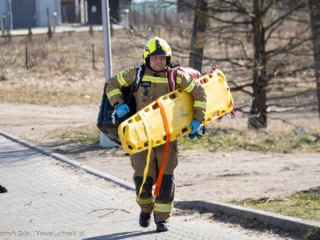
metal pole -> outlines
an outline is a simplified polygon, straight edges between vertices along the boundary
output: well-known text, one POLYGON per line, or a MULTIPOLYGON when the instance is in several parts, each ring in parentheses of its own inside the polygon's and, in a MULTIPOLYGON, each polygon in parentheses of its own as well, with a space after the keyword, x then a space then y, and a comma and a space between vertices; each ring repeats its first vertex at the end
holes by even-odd
POLYGON ((56 25, 56 14, 55 12, 52 16, 51 14, 52 28, 52 32, 55 33, 56 25))
MULTIPOLYGON (((112 72, 111 51, 111 47, 110 28, 109 7, 109 0, 101 0, 102 4, 102 13, 103 27, 104 47, 104 53, 105 69, 105 73, 106 81, 107 81, 111 78, 112 72)), ((100 144, 102 147, 106 147, 119 146, 113 142, 105 136, 100 132, 100 144)))
POLYGON ((136 26, 136 12, 135 3, 132 3, 133 11, 133 24, 131 25, 136 26))
POLYGON ((146 4, 144 1, 143 6, 143 23, 144 31, 146 31, 146 4))
POLYGON ((103 26, 104 46, 105 73, 106 81, 111 78, 112 72, 111 52, 110 24, 109 11, 109 4, 108 0, 101 0, 102 2, 102 8, 103 26))
POLYGON ((27 45, 25 49, 26 63, 26 68, 28 71, 28 58, 27 45))
POLYGON ((5 34, 5 17, 1 17, 1 30, 2 34, 0 35, 4 36, 5 34))
POLYGON ((95 63, 94 50, 94 44, 92 44, 92 66, 93 70, 95 67, 95 63))
POLYGON ((12 4, 11 0, 9 0, 10 10, 10 27, 12 31, 13 29, 13 15, 12 8, 12 4))
POLYGON ((49 28, 49 8, 48 7, 46 8, 47 14, 47 24, 49 28))
POLYGON ((155 34, 156 30, 156 28, 155 30, 156 26, 156 18, 157 20, 156 13, 156 5, 154 2, 154 4, 153 7, 154 5, 153 12, 153 24, 154 30, 153 28, 155 34))
POLYGON ((162 20, 162 16, 161 7, 160 8, 158 4, 158 10, 159 8, 158 13, 159 14, 158 18, 160 21, 158 23, 158 35, 160 38, 160 33, 162 20))
POLYGON ((85 0, 84 5, 84 15, 85 17, 84 22, 85 24, 88 23, 88 11, 87 0, 85 0))

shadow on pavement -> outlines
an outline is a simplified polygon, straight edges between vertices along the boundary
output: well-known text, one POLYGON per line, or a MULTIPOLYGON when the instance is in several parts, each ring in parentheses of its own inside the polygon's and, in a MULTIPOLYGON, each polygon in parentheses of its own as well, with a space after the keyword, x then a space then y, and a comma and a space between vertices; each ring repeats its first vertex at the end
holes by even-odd
POLYGON ((28 161, 34 157, 42 156, 42 154, 36 151, 30 151, 30 149, 20 150, 13 150, 7 149, 9 150, 0 152, 1 166, 2 167, 9 167, 16 162, 18 162, 21 164, 29 164, 28 161), (23 159, 23 161, 20 160, 23 159))
POLYGON ((83 239, 85 240, 103 240, 107 239, 110 240, 114 240, 130 238, 136 237, 153 234, 157 234, 159 233, 154 230, 153 231, 139 232, 129 232, 115 233, 107 235, 100 236, 88 238, 83 239))
POLYGON ((118 146, 116 147, 104 148, 99 145, 89 144, 83 144, 75 143, 74 141, 70 140, 62 140, 64 141, 59 140, 61 141, 56 141, 48 143, 36 143, 40 146, 58 153, 65 155, 86 153, 87 152, 92 152, 96 151, 109 149, 114 152, 119 151, 120 147, 118 146))

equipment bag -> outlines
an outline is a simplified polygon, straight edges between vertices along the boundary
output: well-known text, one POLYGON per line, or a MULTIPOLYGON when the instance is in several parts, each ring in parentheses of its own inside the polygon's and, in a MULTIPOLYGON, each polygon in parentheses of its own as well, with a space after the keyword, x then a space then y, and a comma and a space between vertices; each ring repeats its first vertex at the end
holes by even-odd
POLYGON ((192 68, 188 67, 172 67, 168 72, 168 78, 170 86, 171 91, 175 90, 176 88, 176 82, 177 70, 188 73, 192 78, 197 79, 201 77, 201 73, 198 71, 192 68))
POLYGON ((103 134, 111 140, 117 144, 121 145, 118 133, 118 128, 121 123, 136 113, 136 104, 134 99, 133 94, 138 88, 140 84, 144 74, 145 69, 143 65, 135 68, 137 71, 135 80, 133 85, 128 87, 122 87, 123 98, 125 102, 130 108, 130 112, 124 116, 120 118, 117 116, 116 111, 109 101, 106 94, 106 90, 108 83, 108 81, 105 83, 103 96, 101 102, 100 109, 96 125, 103 134))

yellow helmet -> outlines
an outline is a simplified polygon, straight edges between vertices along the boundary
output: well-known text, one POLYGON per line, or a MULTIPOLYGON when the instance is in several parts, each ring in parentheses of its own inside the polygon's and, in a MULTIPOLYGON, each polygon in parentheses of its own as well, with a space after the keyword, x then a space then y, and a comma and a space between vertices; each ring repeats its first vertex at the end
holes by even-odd
POLYGON ((168 57, 168 61, 171 61, 172 57, 172 54, 171 49, 168 43, 164 40, 158 37, 156 37, 148 41, 144 48, 143 53, 143 55, 144 63, 147 64, 147 59, 148 57, 157 55, 166 56, 168 57))

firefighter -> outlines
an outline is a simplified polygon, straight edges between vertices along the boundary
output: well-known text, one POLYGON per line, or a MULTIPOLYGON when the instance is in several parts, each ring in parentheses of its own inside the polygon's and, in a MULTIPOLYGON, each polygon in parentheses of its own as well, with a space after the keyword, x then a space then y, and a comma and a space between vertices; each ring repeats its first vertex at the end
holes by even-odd
MULTIPOLYGON (((139 223, 141 227, 148 227, 151 222, 151 213, 153 213, 158 232, 169 231, 169 219, 172 214, 173 203, 175 190, 175 169, 178 164, 177 156, 178 152, 177 141, 172 141, 170 145, 167 160, 160 190, 159 196, 153 196, 153 188, 156 183, 158 174, 161 166, 165 149, 165 145, 161 145, 153 148, 150 157, 150 163, 147 177, 140 195, 136 200, 141 209, 139 223)), ((137 91, 133 94, 136 102, 136 112, 147 106, 161 96, 170 92, 170 86, 168 81, 167 72, 171 65, 172 55, 171 49, 167 42, 161 38, 155 37, 147 42, 143 51, 143 56, 145 71, 142 81, 137 91)), ((176 88, 182 88, 192 96, 194 101, 194 119, 190 126, 192 130, 190 135, 195 134, 200 130, 200 125, 205 115, 206 109, 206 96, 204 90, 201 85, 186 73, 178 70, 176 80, 176 88)), ((109 80, 106 92, 108 98, 111 104, 116 110, 117 116, 122 117, 130 111, 129 106, 123 102, 122 88, 132 85, 135 80, 136 68, 132 67, 116 75, 109 80)), ((147 157, 148 150, 129 155, 134 171, 133 179, 135 184, 137 197, 139 194, 139 189, 143 182, 143 175, 147 157)))

